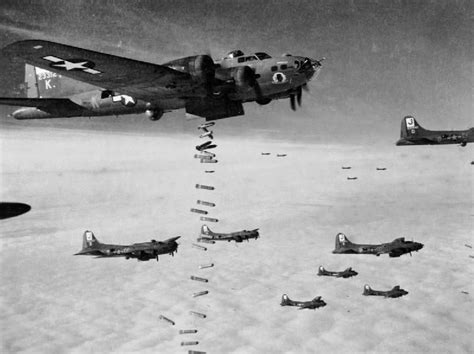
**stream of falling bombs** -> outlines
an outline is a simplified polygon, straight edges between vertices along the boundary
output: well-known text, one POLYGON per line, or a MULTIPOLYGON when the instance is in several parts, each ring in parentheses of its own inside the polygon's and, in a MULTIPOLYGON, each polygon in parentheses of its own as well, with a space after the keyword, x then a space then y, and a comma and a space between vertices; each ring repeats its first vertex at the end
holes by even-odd
MULTIPOLYGON (((197 151, 194 158, 199 160, 201 164, 206 164, 206 166, 214 166, 218 161, 215 154, 209 151, 217 147, 213 142, 214 137, 211 128, 216 123, 210 122, 200 125, 197 129, 201 131, 199 138, 204 139, 210 139, 205 142, 195 147, 197 151)), ((209 210, 202 209, 203 207, 212 208, 216 206, 214 202, 198 199, 196 203, 198 207, 190 208, 191 212, 199 215, 200 221, 217 223, 219 219, 209 216, 209 210)), ((206 184, 197 183, 194 187, 201 191, 207 198, 209 191, 214 191, 216 187, 206 184)), ((201 276, 191 275, 190 280, 203 285, 209 282, 209 279, 201 276)), ((210 291, 200 288, 191 295, 195 298, 207 295, 210 291)), ((208 316, 203 313, 195 311, 190 311, 189 314, 197 318, 204 319, 208 316)), ((197 333, 198 329, 185 329, 179 331, 179 334, 186 335, 197 333)), ((192 247, 201 252, 207 251, 207 247, 193 242, 192 247)), ((197 340, 187 341, 182 340, 181 346, 199 345, 197 340)), ((213 263, 197 265, 200 270, 210 269, 214 267, 213 263)), ((198 238, 198 243, 215 243, 214 241, 198 238)), ((206 352, 189 350, 187 354, 203 354, 206 352)), ((210 168, 203 171, 207 174, 214 173, 214 169, 210 168)))
MULTIPOLYGON (((218 147, 213 142, 213 131, 209 129, 216 124, 213 122, 208 122, 197 127, 201 132, 199 138, 204 139, 211 139, 195 147, 198 153, 194 155, 194 159, 199 159, 200 163, 205 164, 214 164, 218 162, 214 153, 207 151, 218 147)), ((218 222, 218 219, 208 216, 209 211, 201 209, 201 206, 213 208, 217 204, 199 199, 197 201, 198 208, 191 208, 190 211, 200 215, 200 221, 211 222, 218 222)), ((205 184, 195 184, 195 188, 204 191, 213 191, 216 187, 205 184)), ((190 280, 204 284, 209 282, 209 279, 199 276, 191 275, 190 280)), ((198 333, 198 329, 180 329, 178 333, 185 336, 198 333)), ((204 319, 208 316, 204 313, 196 311, 189 311, 190 316, 200 319, 204 319)), ((200 343, 196 340, 181 340, 181 346, 194 346, 200 343)), ((209 294, 209 290, 198 290, 191 295, 195 298, 209 294)), ((202 270, 214 268, 214 263, 198 264, 198 269, 202 270)), ((207 251, 207 247, 206 247, 193 242, 192 247, 200 251, 207 251)), ((161 314, 158 318, 174 326, 175 322, 161 314)), ((214 244, 215 241, 199 238, 196 240, 200 243, 205 243, 214 244)), ((193 350, 189 350, 187 354, 206 354, 206 352, 193 350)), ((215 173, 215 169, 204 169, 205 174, 215 173)))

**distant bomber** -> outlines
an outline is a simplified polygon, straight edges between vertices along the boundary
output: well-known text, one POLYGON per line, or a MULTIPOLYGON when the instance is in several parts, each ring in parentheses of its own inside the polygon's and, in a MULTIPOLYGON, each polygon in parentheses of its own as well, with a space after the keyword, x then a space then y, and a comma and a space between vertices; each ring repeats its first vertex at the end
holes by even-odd
POLYGON ((292 300, 285 294, 284 294, 281 301, 280 305, 283 306, 294 306, 299 307, 300 311, 302 309, 315 309, 317 308, 326 306, 326 303, 321 299, 321 295, 309 301, 296 301, 292 300))
POLYGON ((376 244, 357 244, 350 242, 346 236, 342 233, 336 234, 335 248, 332 253, 339 254, 372 254, 378 256, 385 253, 388 253, 390 257, 398 257, 406 253, 409 253, 420 250, 424 245, 420 243, 411 241, 406 241, 403 237, 395 239, 394 241, 388 243, 376 244))
POLYGON ((364 288, 363 295, 368 296, 383 296, 387 298, 395 298, 403 296, 408 294, 409 293, 405 290, 400 288, 400 286, 398 285, 387 291, 383 291, 375 290, 371 289, 369 285, 365 285, 364 288))
POLYGON ((474 127, 467 130, 449 131, 434 131, 426 130, 419 125, 413 116, 407 116, 402 119, 400 138, 396 143, 397 146, 416 145, 427 145, 450 144, 459 144, 464 147, 469 143, 474 142, 474 127))
POLYGON ((258 229, 250 230, 251 231, 246 230, 230 233, 216 233, 211 231, 207 225, 202 225, 201 230, 201 239, 208 240, 213 240, 218 241, 218 240, 231 242, 229 241, 241 242, 244 240, 248 240, 252 238, 258 239, 259 235, 258 229))
POLYGON ((322 266, 320 266, 318 271, 318 275, 321 276, 329 276, 347 278, 354 276, 357 276, 355 275, 359 274, 350 267, 346 269, 343 271, 328 271, 322 266))
POLYGON ((153 240, 150 242, 136 243, 129 245, 124 245, 104 244, 99 242, 91 231, 85 231, 83 235, 83 249, 74 255, 87 255, 96 256, 96 258, 118 257, 135 258, 139 261, 147 261, 154 258, 158 261, 158 256, 161 254, 169 254, 173 256, 175 252, 177 252, 178 245, 175 241, 181 237, 179 236, 162 241, 157 241, 153 240))

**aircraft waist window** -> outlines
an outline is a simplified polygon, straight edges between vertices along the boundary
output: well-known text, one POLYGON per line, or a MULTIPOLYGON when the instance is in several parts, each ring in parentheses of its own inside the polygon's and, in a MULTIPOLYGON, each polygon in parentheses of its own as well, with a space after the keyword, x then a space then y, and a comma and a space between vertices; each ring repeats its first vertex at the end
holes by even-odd
POLYGON ((113 95, 113 92, 109 90, 105 90, 101 92, 101 99, 104 99, 109 97, 113 95))
POLYGON ((284 70, 287 69, 288 65, 287 67, 287 64, 282 64, 280 68, 282 69, 280 70, 284 70))
POLYGON ((276 66, 272 66, 271 69, 272 73, 274 71, 277 71, 278 67, 276 66))
POLYGON ((258 59, 254 56, 249 56, 245 58, 245 61, 253 61, 258 59))
POLYGON ((240 57, 239 59, 238 57, 238 62, 241 63, 245 61, 245 58, 244 57, 240 57))

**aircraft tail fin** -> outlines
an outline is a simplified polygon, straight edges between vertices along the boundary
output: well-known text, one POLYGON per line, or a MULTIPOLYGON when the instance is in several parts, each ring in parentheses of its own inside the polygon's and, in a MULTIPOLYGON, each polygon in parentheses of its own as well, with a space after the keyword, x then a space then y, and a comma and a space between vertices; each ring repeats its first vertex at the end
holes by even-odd
POLYGON ((213 234, 213 233, 210 229, 205 223, 203 226, 202 224, 201 231, 201 235, 212 236, 213 234))
POLYGON ((280 305, 282 306, 289 305, 291 301, 291 300, 288 296, 287 294, 283 294, 282 297, 280 305))
POLYGON ((98 88, 95 86, 65 77, 56 73, 37 67, 33 66, 29 64, 25 64, 25 80, 27 95, 28 98, 64 98, 80 92, 91 91, 98 88))
POLYGON ((96 239, 96 238, 93 232, 88 230, 86 230, 83 234, 83 250, 87 249, 92 248, 96 245, 101 243, 96 239))
POLYGON ((346 235, 342 233, 338 233, 336 236, 335 245, 335 250, 337 250, 350 244, 352 244, 346 236, 346 235))
POLYGON ((423 127, 421 127, 413 116, 405 116, 402 121, 401 126, 400 138, 407 138, 418 135, 423 132, 426 131, 423 127))
POLYGON ((363 295, 368 295, 370 294, 372 290, 370 286, 367 284, 364 285, 364 290, 363 295))

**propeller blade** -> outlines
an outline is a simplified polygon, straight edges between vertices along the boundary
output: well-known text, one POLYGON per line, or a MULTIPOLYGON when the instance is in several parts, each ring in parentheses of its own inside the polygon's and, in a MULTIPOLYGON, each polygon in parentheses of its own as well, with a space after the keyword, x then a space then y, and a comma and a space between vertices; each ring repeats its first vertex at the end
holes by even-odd
POLYGON ((260 86, 257 80, 255 79, 254 86, 254 90, 258 101, 263 99, 263 94, 260 86))
POLYGON ((296 111, 295 96, 296 95, 292 94, 290 96, 290 105, 292 110, 295 111, 296 111))
POLYGON ((301 106, 302 98, 302 88, 300 85, 297 89, 296 99, 297 99, 298 106, 301 106))

